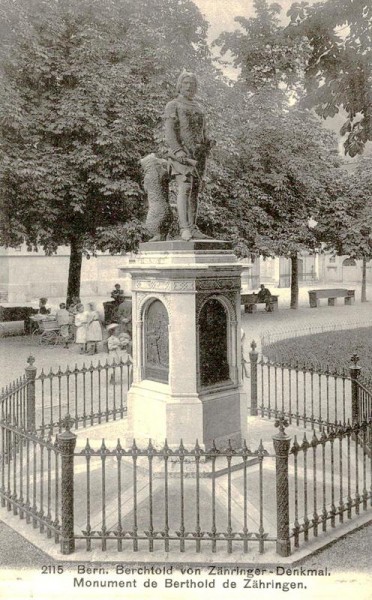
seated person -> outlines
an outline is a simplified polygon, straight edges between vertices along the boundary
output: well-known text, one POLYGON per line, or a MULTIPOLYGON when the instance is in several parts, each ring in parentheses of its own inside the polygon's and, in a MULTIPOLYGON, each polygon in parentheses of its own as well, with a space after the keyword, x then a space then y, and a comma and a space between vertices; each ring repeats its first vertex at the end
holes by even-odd
POLYGON ((39 299, 39 314, 43 315, 50 314, 51 311, 46 306, 48 299, 43 297, 39 299))
POLYGON ((260 303, 264 303, 266 304, 265 309, 268 313, 272 311, 272 302, 271 300, 272 296, 270 291, 266 288, 265 288, 264 284, 261 284, 257 296, 257 302, 260 303))
POLYGON ((115 286, 114 290, 111 293, 111 298, 118 304, 120 304, 124 299, 124 291, 121 289, 120 284, 116 283, 115 286))

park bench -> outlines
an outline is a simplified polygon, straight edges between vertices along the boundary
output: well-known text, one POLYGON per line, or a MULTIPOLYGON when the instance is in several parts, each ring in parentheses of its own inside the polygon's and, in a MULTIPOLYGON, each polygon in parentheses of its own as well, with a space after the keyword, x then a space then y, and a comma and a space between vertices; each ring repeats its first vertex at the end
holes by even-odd
MULTIPOLYGON (((254 293, 242 293, 241 296, 241 305, 244 305, 245 309, 245 312, 251 313, 257 311, 257 305, 262 304, 266 306, 266 302, 257 302, 258 294, 254 293)), ((278 301, 279 295, 272 295, 270 301, 270 307, 271 311, 278 311, 278 301)))
POLYGON ((345 305, 352 305, 355 301, 355 290, 339 289, 318 289, 316 290, 309 290, 309 299, 310 307, 314 308, 320 306, 320 299, 327 298, 329 306, 335 306, 337 298, 344 298, 345 305))

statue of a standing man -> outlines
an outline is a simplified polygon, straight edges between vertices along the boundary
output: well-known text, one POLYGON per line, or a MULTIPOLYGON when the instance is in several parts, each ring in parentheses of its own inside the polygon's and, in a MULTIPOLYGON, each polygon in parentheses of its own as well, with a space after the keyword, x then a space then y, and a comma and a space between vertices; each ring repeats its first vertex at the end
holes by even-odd
POLYGON ((197 79, 194 73, 184 71, 179 77, 176 90, 179 95, 167 104, 165 110, 165 137, 169 152, 170 175, 176 179, 177 185, 177 207, 181 238, 186 241, 193 239, 199 239, 208 238, 196 227, 198 195, 205 168, 207 156, 211 146, 211 141, 207 138, 204 112, 202 106, 194 100, 197 89, 197 79))

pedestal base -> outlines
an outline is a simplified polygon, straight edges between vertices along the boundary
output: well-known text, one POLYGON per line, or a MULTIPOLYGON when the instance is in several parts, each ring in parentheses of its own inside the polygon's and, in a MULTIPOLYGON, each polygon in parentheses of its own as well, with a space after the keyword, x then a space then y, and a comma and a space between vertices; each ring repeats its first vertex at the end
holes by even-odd
POLYGON ((201 396, 197 394, 178 395, 172 394, 168 385, 147 380, 133 385, 128 393, 128 436, 136 439, 137 444, 148 444, 149 438, 156 447, 163 447, 165 439, 172 446, 179 446, 181 439, 185 445, 195 445, 196 439, 202 447, 209 449, 215 443, 219 449, 227 446, 230 439, 232 447, 241 447, 242 442, 246 437, 246 398, 244 394, 234 389, 221 390, 201 396))
POLYGON ((238 262, 229 242, 210 240, 192 240, 188 243, 183 240, 142 244, 132 268, 133 358, 133 384, 128 394, 128 411, 129 427, 135 439, 163 446, 166 438, 168 444, 178 447, 181 440, 188 445, 195 445, 196 439, 202 447, 209 449, 214 443, 219 447, 226 447, 229 443, 238 448, 246 435, 246 401, 242 393, 240 374, 241 361, 240 294, 242 265, 238 262))

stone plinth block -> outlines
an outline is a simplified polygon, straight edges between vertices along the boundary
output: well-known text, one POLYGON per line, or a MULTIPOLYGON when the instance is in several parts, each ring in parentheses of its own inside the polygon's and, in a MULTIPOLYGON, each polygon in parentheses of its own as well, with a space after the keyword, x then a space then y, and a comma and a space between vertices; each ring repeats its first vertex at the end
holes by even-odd
POLYGON ((213 440, 225 444, 230 438, 236 446, 245 435, 246 401, 242 394, 239 367, 241 363, 240 318, 241 265, 237 260, 228 242, 208 240, 155 242, 140 245, 140 253, 132 266, 133 344, 134 371, 133 384, 128 395, 128 415, 131 432, 135 438, 151 438, 161 444, 166 437, 169 443, 179 444, 181 437, 185 443, 194 443, 197 438, 201 444, 210 445, 213 440))

